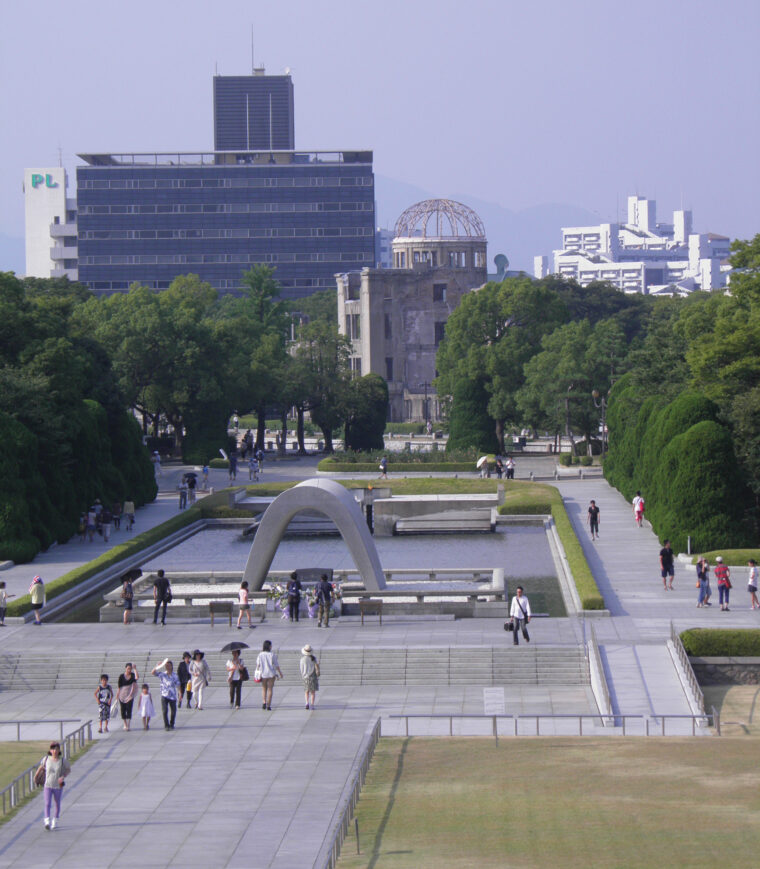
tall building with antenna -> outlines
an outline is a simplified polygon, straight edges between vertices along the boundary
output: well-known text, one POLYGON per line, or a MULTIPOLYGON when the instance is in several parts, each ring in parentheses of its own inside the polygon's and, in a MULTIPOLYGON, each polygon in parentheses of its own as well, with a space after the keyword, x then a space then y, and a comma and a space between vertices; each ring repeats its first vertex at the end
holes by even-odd
POLYGON ((294 132, 294 93, 291 75, 266 75, 264 67, 253 68, 253 74, 249 76, 225 76, 215 75, 213 81, 214 103, 214 151, 269 150, 291 150, 295 149, 294 132))

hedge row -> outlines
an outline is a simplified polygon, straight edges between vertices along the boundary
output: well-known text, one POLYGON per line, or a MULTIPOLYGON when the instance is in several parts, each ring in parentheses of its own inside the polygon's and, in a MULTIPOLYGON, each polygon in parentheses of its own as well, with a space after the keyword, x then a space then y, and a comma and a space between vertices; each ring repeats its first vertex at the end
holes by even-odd
POLYGON ((684 631, 680 635, 684 648, 689 655, 697 657, 760 657, 760 629, 712 629, 697 628, 684 631))
POLYGON ((587 467, 593 465, 593 458, 587 455, 574 456, 570 453, 561 453, 559 456, 559 464, 566 467, 573 465, 579 465, 587 467))
POLYGON ((526 514, 532 515, 543 514, 551 514, 553 518, 568 561, 569 566, 584 610, 597 610, 604 609, 604 601, 589 566, 558 491, 554 487, 520 482, 508 484, 505 490, 505 503, 500 506, 498 512, 503 515, 526 514))
POLYGON ((750 558, 760 564, 760 549, 745 548, 747 549, 721 549, 694 555, 692 559, 692 564, 696 565, 699 559, 702 555, 707 558, 710 563, 714 565, 717 556, 721 556, 726 564, 733 566, 745 566, 750 558))
MULTIPOLYGON (((439 472, 475 472, 477 469, 474 462, 394 462, 389 461, 388 468, 388 473, 439 472)), ((379 462, 342 462, 329 458, 325 458, 320 461, 317 467, 319 471, 336 472, 379 472, 379 462)))
MULTIPOLYGON (((224 508, 227 503, 227 492, 221 492, 205 498, 172 518, 121 543, 94 559, 45 584, 46 598, 49 601, 79 584, 99 572, 155 544, 165 537, 202 518, 211 518, 215 510, 224 508)), ((8 604, 7 616, 20 616, 29 611, 31 602, 28 593, 8 604)))

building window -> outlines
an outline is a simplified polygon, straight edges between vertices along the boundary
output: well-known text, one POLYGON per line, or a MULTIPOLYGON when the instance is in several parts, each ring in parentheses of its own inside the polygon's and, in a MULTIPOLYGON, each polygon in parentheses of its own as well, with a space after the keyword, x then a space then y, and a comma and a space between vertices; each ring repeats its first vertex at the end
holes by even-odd
POLYGON ((385 340, 392 340, 392 322, 391 315, 386 313, 384 317, 384 324, 385 340))
POLYGON ((446 283, 438 283, 433 285, 433 302, 445 302, 446 298, 446 283))
POLYGON ((445 334, 445 322, 437 322, 434 324, 435 332, 435 346, 438 347, 444 338, 445 334))
POLYGON ((386 377, 386 381, 390 382, 393 381, 393 357, 385 357, 386 377))
POLYGON ((351 363, 351 371, 354 376, 361 376, 361 369, 362 369, 360 357, 352 357, 350 361, 351 363))

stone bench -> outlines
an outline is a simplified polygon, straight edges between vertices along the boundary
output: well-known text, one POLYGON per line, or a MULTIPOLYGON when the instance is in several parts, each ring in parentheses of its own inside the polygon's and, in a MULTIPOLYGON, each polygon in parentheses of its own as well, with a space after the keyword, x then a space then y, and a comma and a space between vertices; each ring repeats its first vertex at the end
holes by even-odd
POLYGON ((382 627, 382 618, 383 600, 359 599, 359 605, 362 627, 364 624, 364 615, 378 615, 380 624, 382 627))
POLYGON ((214 623, 215 615, 227 615, 229 620, 229 626, 232 627, 232 620, 234 603, 231 601, 209 601, 209 611, 211 622, 211 627, 214 628, 214 623))

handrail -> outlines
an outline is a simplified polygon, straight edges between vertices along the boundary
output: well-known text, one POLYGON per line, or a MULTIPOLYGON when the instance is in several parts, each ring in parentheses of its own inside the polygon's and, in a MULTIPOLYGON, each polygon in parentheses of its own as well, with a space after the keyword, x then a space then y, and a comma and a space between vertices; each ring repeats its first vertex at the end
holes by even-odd
MULTIPOLYGON (((595 631, 593 624, 589 624, 589 638, 586 644, 588 655, 589 671, 591 686, 601 713, 612 718, 612 705, 608 686, 602 662, 595 631), (596 697, 595 682, 597 682, 601 691, 601 697, 596 697)), ((605 727, 607 723, 606 717, 602 722, 605 727)))
MULTIPOLYGON (((8 785, 0 791, 0 798, 2 802, 2 816, 11 811, 36 790, 40 787, 34 783, 34 775, 40 764, 35 764, 25 770, 8 785)), ((69 758, 75 748, 83 748, 86 742, 92 741, 92 720, 87 720, 78 729, 60 739, 62 752, 62 757, 69 758)), ((68 719, 63 721, 80 720, 78 719, 68 719)))
POLYGON ((15 725, 17 730, 16 742, 21 740, 20 733, 22 724, 59 724, 59 740, 64 741, 63 726, 64 723, 72 723, 80 721, 80 718, 73 718, 71 719, 38 719, 16 720, 0 720, 0 726, 15 725))
MULTIPOLYGON (((587 719, 600 720, 604 727, 604 721, 612 716, 594 713, 530 713, 508 714, 458 713, 403 713, 389 715, 382 719, 405 719, 405 737, 409 737, 409 719, 449 719, 449 736, 453 736, 453 719, 476 719, 492 721, 492 733, 498 744, 499 733, 496 720, 501 719, 513 721, 512 736, 526 735, 519 732, 519 720, 535 720, 535 736, 540 736, 540 721, 545 720, 578 720, 578 736, 584 736, 583 721, 587 719)), ((714 707, 712 713, 699 715, 669 713, 663 714, 616 714, 613 719, 622 721, 621 735, 626 736, 626 720, 640 720, 644 726, 643 731, 645 736, 651 736, 650 724, 660 722, 660 735, 666 736, 666 722, 670 719, 691 721, 692 736, 696 736, 696 728, 704 726, 705 721, 715 726, 717 734, 721 735, 718 715, 714 707)))
POLYGON ((692 667, 687 653, 679 635, 675 628, 673 621, 670 621, 671 638, 674 647, 687 679, 689 687, 692 691, 695 699, 700 710, 704 713, 705 709, 704 695, 692 667))
POLYGON ((326 837, 314 866, 323 869, 334 869, 340 855, 341 848, 347 834, 350 821, 353 815, 376 747, 380 737, 381 719, 377 718, 373 725, 367 731, 357 753, 350 777, 343 790, 326 837))

